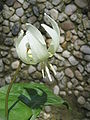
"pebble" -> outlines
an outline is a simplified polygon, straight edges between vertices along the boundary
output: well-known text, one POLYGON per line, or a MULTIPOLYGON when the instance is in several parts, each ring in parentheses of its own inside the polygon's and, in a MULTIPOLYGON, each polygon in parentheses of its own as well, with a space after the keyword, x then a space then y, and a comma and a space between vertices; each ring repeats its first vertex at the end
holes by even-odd
POLYGON ((10 16, 10 21, 15 22, 16 22, 20 19, 19 18, 15 13, 11 18, 10 16))
POLYGON ((60 91, 60 95, 62 96, 66 96, 66 92, 64 91, 60 91))
POLYGON ((4 71, 4 65, 2 59, 0 59, 0 73, 4 71))
POLYGON ((65 21, 67 19, 67 15, 62 12, 62 13, 59 14, 58 20, 61 22, 65 21))
POLYGON ((84 67, 80 64, 79 63, 77 67, 81 74, 84 70, 84 67))
POLYGON ((19 65, 19 61, 17 60, 13 62, 12 62, 11 66, 13 70, 17 69, 19 65))
POLYGON ((65 9, 65 13, 68 15, 72 15, 77 9, 77 8, 74 4, 70 4, 66 6, 65 9))
POLYGON ((56 6, 60 3, 61 3, 62 0, 52 0, 52 4, 56 6))
POLYGON ((74 66, 78 64, 79 63, 74 56, 70 56, 68 59, 72 66, 73 65, 74 66))
POLYGON ((51 107, 49 106, 45 106, 45 109, 46 113, 50 113, 51 111, 51 107))
POLYGON ((21 4, 19 2, 15 1, 14 6, 15 10, 16 9, 21 7, 21 4))
POLYGON ((76 14, 72 14, 70 17, 71 21, 74 21, 72 22, 76 21, 77 17, 77 15, 76 14))
POLYGON ((68 58, 70 57, 70 52, 66 50, 62 53, 62 55, 63 57, 68 58))
POLYGON ((32 23, 36 22, 37 18, 35 16, 31 16, 27 21, 32 24, 32 23))
POLYGON ((90 111, 90 103, 88 102, 87 101, 84 105, 84 109, 85 108, 90 111))
POLYGON ((26 10, 29 6, 29 3, 25 1, 23 4, 23 8, 26 10))
POLYGON ((10 30, 8 26, 3 26, 2 30, 3 28, 3 33, 7 33, 6 34, 10 32, 10 30))
POLYGON ((72 83, 71 82, 67 82, 67 86, 70 90, 72 87, 72 83))
POLYGON ((72 35, 71 31, 67 31, 66 34, 66 41, 71 41, 72 37, 72 35))
POLYGON ((33 66, 31 64, 28 70, 28 73, 31 74, 35 72, 36 70, 37 69, 33 66))
POLYGON ((66 68, 65 71, 66 76, 69 76, 67 77, 73 78, 74 76, 74 74, 70 68, 66 68))
POLYGON ((78 51, 75 51, 74 49, 73 54, 74 56, 80 59, 84 58, 83 57, 83 56, 82 52, 78 51))
POLYGON ((39 11, 38 7, 34 6, 33 7, 33 12, 35 16, 39 17, 39 11))
POLYGON ((13 6, 13 5, 15 1, 16 0, 6 0, 6 4, 9 6, 13 6))
POLYGON ((85 60, 89 62, 90 62, 90 55, 85 55, 84 57, 84 61, 85 60))
POLYGON ((79 91, 77 90, 74 91, 75 96, 78 96, 79 95, 79 91))
POLYGON ((5 79, 6 83, 10 83, 11 81, 11 76, 9 75, 5 77, 5 79))
POLYGON ((56 84, 53 89, 55 95, 58 95, 59 93, 59 88, 56 84))
POLYGON ((16 0, 22 4, 24 3, 24 0, 16 0))
POLYGON ((46 0, 37 0, 37 2, 42 3, 42 2, 46 2, 46 0))
POLYGON ((84 105, 85 103, 85 98, 83 96, 79 96, 77 100, 77 101, 80 105, 84 105))
POLYGON ((55 76, 58 81, 62 80, 64 76, 64 72, 62 70, 61 72, 57 72, 56 76, 55 76))
POLYGON ((77 79, 76 78, 72 78, 71 80, 73 84, 73 87, 76 87, 79 83, 77 79))
POLYGON ((23 16, 24 12, 23 8, 19 8, 17 9, 16 10, 16 15, 19 17, 23 16))
POLYGON ((84 53, 85 54, 90 54, 90 46, 86 45, 82 45, 84 46, 81 46, 80 51, 84 53))
POLYGON ((79 86, 76 87, 77 90, 82 91, 85 89, 83 87, 79 85, 79 86))
POLYGON ((13 45, 13 41, 12 38, 6 38, 4 42, 5 45, 8 46, 12 46, 13 45))
POLYGON ((14 24, 14 26, 12 28, 12 34, 15 36, 19 33, 20 29, 20 28, 19 24, 14 24))
POLYGON ((83 80, 83 78, 82 74, 77 70, 76 69, 75 74, 76 78, 81 81, 83 80))
POLYGON ((55 9, 51 9, 50 12, 51 17, 55 20, 57 20, 58 16, 58 11, 55 9))
POLYGON ((78 7, 83 8, 87 7, 88 5, 88 1, 86 0, 75 0, 75 3, 78 7))
POLYGON ((64 30, 71 30, 75 28, 74 23, 69 20, 66 21, 61 24, 61 28, 64 30))
POLYGON ((77 50, 79 50, 82 45, 85 44, 82 40, 78 39, 74 42, 74 48, 77 50))
POLYGON ((90 72, 90 63, 88 63, 85 68, 85 69, 89 74, 90 72))

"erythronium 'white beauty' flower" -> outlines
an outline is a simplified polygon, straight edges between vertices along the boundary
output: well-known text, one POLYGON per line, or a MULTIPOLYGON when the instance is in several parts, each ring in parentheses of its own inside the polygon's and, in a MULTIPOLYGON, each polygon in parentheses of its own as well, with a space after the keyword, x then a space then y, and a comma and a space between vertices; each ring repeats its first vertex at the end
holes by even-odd
POLYGON ((57 24, 51 17, 46 14, 45 15, 48 19, 52 26, 52 28, 44 24, 42 24, 42 27, 47 31, 51 38, 52 38, 48 48, 47 47, 46 43, 41 33, 37 28, 32 25, 28 23, 27 25, 26 23, 27 29, 25 36, 23 31, 22 30, 18 38, 15 43, 17 44, 15 44, 16 46, 16 50, 19 57, 24 63, 29 64, 34 64, 41 63, 42 65, 42 73, 43 77, 45 77, 44 72, 45 70, 47 74, 50 81, 52 81, 52 80, 48 67, 50 67, 52 71, 53 71, 55 75, 56 73, 56 72, 53 67, 52 64, 48 64, 48 58, 53 56, 54 54, 57 50, 59 46, 60 34, 59 28, 57 24))

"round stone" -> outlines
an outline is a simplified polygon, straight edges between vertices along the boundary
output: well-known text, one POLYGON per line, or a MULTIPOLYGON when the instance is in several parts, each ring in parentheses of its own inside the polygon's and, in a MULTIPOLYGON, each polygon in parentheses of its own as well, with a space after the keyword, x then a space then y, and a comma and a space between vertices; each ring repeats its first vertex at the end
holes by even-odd
POLYGON ((19 65, 19 61, 17 60, 13 62, 12 62, 11 66, 13 70, 17 69, 19 65))
POLYGON ((77 17, 77 15, 76 14, 72 14, 70 17, 70 18, 72 21, 76 21, 77 17))
POLYGON ((73 66, 78 64, 78 62, 75 58, 74 56, 70 56, 68 59, 69 61, 73 66))
POLYGON ((78 85, 79 83, 77 79, 76 78, 72 78, 71 80, 73 84, 74 87, 78 85))
POLYGON ((86 45, 83 45, 80 49, 80 51, 86 54, 90 54, 90 46, 86 45))
POLYGON ((74 75, 71 69, 70 68, 66 68, 65 71, 66 76, 70 77, 71 78, 75 77, 74 76, 74 75))
POLYGON ((12 28, 12 34, 15 36, 19 33, 20 27, 18 24, 14 24, 14 26, 12 28))
POLYGON ((70 90, 72 87, 72 83, 71 82, 67 82, 67 86, 70 90))
POLYGON ((66 6, 65 9, 65 13, 68 15, 72 15, 77 9, 77 8, 74 4, 70 4, 66 6))
POLYGON ((15 22, 16 22, 20 19, 19 18, 15 13, 11 18, 10 16, 10 21, 15 22))
POLYGON ((23 8, 18 8, 17 10, 16 8, 16 12, 17 16, 21 17, 22 15, 23 17, 24 12, 23 8))
POLYGON ((77 101, 79 101, 77 102, 81 105, 85 104, 85 98, 83 96, 79 96, 77 101))
POLYGON ((56 84, 53 89, 55 95, 58 95, 59 93, 59 88, 56 84))
POLYGON ((56 76, 55 76, 58 81, 60 81, 62 78, 63 80, 64 74, 63 70, 62 72, 57 72, 56 76))
POLYGON ((77 70, 76 69, 75 74, 76 78, 81 81, 83 80, 83 78, 82 74, 77 70))
POLYGON ((39 10, 37 6, 33 6, 33 11, 34 15, 38 17, 39 15, 39 10))
POLYGON ((16 0, 6 0, 6 4, 9 6, 13 6, 13 5, 15 1, 16 0))
POLYGON ((58 19, 61 23, 62 22, 66 20, 67 19, 67 15, 63 13, 60 13, 58 19))
POLYGON ((51 17, 55 20, 57 20, 58 16, 58 11, 55 9, 51 9, 50 12, 51 17))
POLYGON ((31 64, 28 70, 29 75, 30 74, 35 72, 36 70, 37 69, 33 66, 31 64))
POLYGON ((90 55, 85 55, 84 58, 86 61, 90 62, 90 55))
POLYGON ((78 7, 83 8, 84 8, 88 6, 88 0, 75 0, 75 3, 78 7))

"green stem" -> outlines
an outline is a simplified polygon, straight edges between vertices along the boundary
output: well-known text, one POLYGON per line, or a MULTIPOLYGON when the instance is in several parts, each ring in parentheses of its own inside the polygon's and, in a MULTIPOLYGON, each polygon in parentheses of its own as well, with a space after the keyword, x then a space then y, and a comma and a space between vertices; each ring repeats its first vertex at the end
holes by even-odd
POLYGON ((9 83, 8 89, 6 94, 5 105, 5 114, 6 120, 8 120, 8 100, 10 91, 14 82, 15 82, 16 78, 17 75, 21 66, 21 62, 20 62, 18 67, 14 75, 13 80, 12 78, 10 85, 9 83))

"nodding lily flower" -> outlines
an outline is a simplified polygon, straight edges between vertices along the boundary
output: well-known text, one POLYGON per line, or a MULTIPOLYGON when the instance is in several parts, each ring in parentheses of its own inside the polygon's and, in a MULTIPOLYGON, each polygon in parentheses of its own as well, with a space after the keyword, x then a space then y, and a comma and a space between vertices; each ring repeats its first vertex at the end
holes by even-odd
POLYGON ((60 34, 59 28, 57 24, 51 17, 46 14, 45 15, 48 19, 52 26, 52 28, 44 24, 41 24, 41 25, 47 32, 50 36, 51 37, 51 41, 49 45, 48 44, 48 49, 46 43, 41 33, 37 28, 32 25, 28 23, 26 24, 27 30, 25 36, 23 31, 22 30, 18 38, 15 43, 17 53, 19 57, 24 63, 29 64, 36 65, 34 64, 41 63, 42 69, 42 73, 44 79, 45 76, 44 74, 46 70, 46 73, 50 81, 52 81, 52 80, 48 67, 50 67, 52 71, 53 71, 55 75, 56 74, 56 70, 55 72, 53 65, 48 63, 48 58, 53 56, 54 54, 57 50, 59 46, 60 34))

